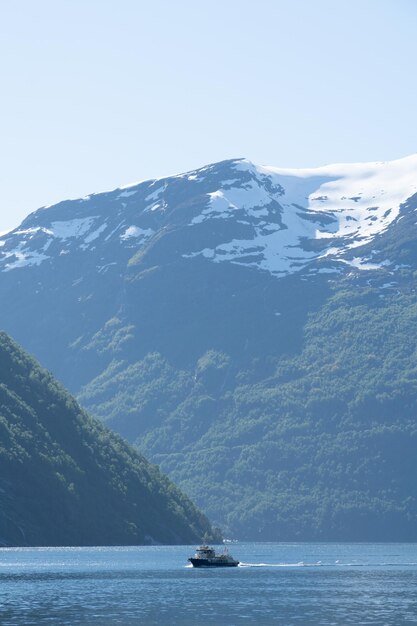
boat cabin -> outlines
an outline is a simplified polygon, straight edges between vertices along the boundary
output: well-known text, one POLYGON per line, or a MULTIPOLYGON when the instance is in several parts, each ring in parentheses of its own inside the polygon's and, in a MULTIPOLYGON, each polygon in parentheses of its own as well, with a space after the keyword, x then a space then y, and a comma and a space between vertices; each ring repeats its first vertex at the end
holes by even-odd
POLYGON ((197 558, 208 559, 213 558, 215 557, 215 553, 214 549, 209 547, 210 546, 200 546, 200 547, 196 549, 196 556, 197 558))

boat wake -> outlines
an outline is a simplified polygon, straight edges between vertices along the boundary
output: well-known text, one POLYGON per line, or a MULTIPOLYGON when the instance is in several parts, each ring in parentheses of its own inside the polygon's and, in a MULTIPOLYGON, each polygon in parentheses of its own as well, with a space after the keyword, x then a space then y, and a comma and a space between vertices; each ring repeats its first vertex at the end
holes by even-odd
POLYGON ((296 563, 249 563, 241 562, 238 567, 249 568, 254 568, 258 567, 265 568, 292 568, 303 567, 307 568, 330 567, 408 567, 415 567, 417 563, 413 562, 407 563, 342 563, 338 561, 330 563, 324 563, 320 561, 315 563, 306 563, 302 562, 296 563))
POLYGON ((320 567, 324 565, 321 562, 317 563, 305 563, 301 562, 297 563, 249 563, 241 562, 238 567, 247 567, 251 568, 256 567, 310 567, 320 567))

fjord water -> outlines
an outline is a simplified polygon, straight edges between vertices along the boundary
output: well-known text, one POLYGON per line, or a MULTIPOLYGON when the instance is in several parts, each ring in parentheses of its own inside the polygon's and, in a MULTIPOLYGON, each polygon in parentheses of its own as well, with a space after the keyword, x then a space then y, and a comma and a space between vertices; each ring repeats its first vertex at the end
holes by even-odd
POLYGON ((215 624, 238 625, 244 624, 321 625, 373 624, 380 626, 386 625, 415 624, 417 620, 417 544, 255 543, 236 543, 231 546, 230 552, 241 561, 241 566, 234 568, 197 569, 187 566, 187 559, 194 551, 194 546, 75 548, 13 548, 0 550, 0 622, 1 626, 82 625, 106 626, 115 625, 179 624, 190 625, 215 624))

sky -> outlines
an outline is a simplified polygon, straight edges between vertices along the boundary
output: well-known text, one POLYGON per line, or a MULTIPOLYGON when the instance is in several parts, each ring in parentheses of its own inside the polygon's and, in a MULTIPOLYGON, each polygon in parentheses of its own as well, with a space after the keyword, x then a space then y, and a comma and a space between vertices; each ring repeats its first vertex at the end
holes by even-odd
POLYGON ((138 0, 0 0, 0 61, 1 83, 0 114, 0 233, 17 226, 29 213, 39 207, 142 180, 178 173, 228 158, 245 157, 258 164, 286 167, 311 167, 337 162, 392 160, 417 152, 417 84, 414 77, 417 58, 417 1, 411 0, 138 0))

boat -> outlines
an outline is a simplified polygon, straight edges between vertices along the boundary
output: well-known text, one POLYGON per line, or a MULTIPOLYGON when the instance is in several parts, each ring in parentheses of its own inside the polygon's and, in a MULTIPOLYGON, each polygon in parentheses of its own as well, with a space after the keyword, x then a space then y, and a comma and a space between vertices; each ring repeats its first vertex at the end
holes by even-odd
POLYGON ((214 549, 206 545, 202 545, 196 549, 195 556, 188 559, 191 563, 193 567, 235 567, 239 565, 239 561, 236 560, 229 554, 226 548, 222 554, 216 555, 216 554, 214 549))

